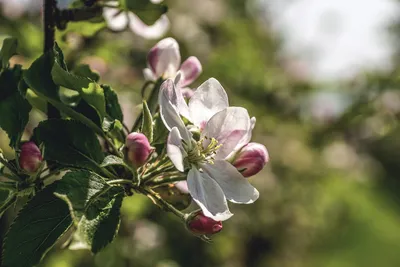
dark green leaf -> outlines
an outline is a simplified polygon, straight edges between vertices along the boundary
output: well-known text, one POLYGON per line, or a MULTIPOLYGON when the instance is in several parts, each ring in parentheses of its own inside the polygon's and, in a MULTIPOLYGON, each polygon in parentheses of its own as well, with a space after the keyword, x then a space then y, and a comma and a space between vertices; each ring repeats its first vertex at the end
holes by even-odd
POLYGON ((100 195, 88 208, 78 226, 78 230, 80 235, 92 249, 90 250, 94 253, 98 252, 113 240, 116 235, 117 234, 120 222, 120 208, 122 203, 124 191, 123 187, 112 187, 107 193, 100 195))
POLYGON ((85 125, 77 121, 69 120, 54 119, 41 122, 34 132, 34 136, 38 143, 43 143, 45 148, 44 159, 54 161, 62 165, 78 167, 89 169, 97 172, 101 172, 99 165, 103 161, 104 157, 99 143, 97 137, 93 131, 85 125))
POLYGON ((80 76, 87 77, 96 82, 98 82, 100 78, 99 74, 96 72, 90 69, 89 65, 85 64, 82 64, 77 66, 73 69, 73 73, 76 75, 80 76))
POLYGON ((131 11, 136 15, 145 23, 149 25, 153 25, 155 21, 160 18, 161 15, 165 14, 168 10, 167 6, 160 4, 154 4, 152 3, 148 0, 120 0, 121 6, 123 9, 131 11))
POLYGON ((54 186, 49 186, 33 197, 24 207, 19 213, 7 234, 4 243, 3 258, 2 267, 31 267, 37 264, 46 253, 55 243, 66 230, 70 227, 72 222, 67 204, 62 200, 53 195, 54 186))
POLYGON ((145 134, 151 144, 153 141, 153 119, 150 111, 147 105, 147 103, 144 99, 143 104, 143 114, 142 125, 141 129, 143 134, 145 134))
POLYGON ((88 87, 91 82, 91 80, 85 77, 75 75, 67 71, 63 68, 57 63, 55 63, 52 68, 51 72, 52 78, 55 84, 71 89, 78 91, 80 91, 82 87, 83 88, 88 87))
POLYGON ((81 170, 77 171, 72 171, 67 173, 57 184, 55 195, 61 198, 67 202, 71 212, 71 214, 75 222, 78 223, 83 215, 87 208, 96 196, 104 192, 110 188, 106 183, 104 178, 92 172, 85 170, 81 170))
POLYGON ((16 67, 12 70, 8 69, 4 70, 0 75, 0 115, 0 127, 5 131, 6 131, 10 139, 10 147, 17 147, 26 125, 29 119, 29 113, 32 107, 29 103, 20 93, 18 89, 18 84, 21 77, 21 71, 20 67, 16 67))
POLYGON ((3 42, 0 53, 0 63, 1 61, 0 71, 2 68, 4 69, 8 67, 9 63, 9 59, 16 53, 17 45, 18 43, 16 38, 5 38, 3 42))
POLYGON ((54 62, 54 53, 50 52, 47 52, 33 62, 31 66, 24 73, 24 80, 28 85, 38 96, 42 96, 53 100, 59 100, 58 93, 58 86, 54 83, 52 79, 51 72, 54 62))
POLYGON ((104 91, 105 98, 106 102, 106 111, 107 113, 111 118, 119 120, 121 122, 123 122, 123 115, 121 107, 119 103, 117 94, 115 92, 110 86, 106 85, 101 85, 104 91))

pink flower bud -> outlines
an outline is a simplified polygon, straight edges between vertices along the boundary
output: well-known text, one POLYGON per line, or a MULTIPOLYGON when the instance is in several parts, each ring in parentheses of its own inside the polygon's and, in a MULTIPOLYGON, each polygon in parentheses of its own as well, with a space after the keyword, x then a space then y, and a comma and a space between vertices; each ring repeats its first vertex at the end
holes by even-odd
POLYGON ((30 141, 25 143, 21 146, 21 150, 19 158, 19 163, 21 168, 27 172, 30 173, 34 173, 37 171, 41 164, 43 160, 42 155, 40 150, 34 142, 30 141))
POLYGON ((196 234, 202 234, 200 235, 209 234, 213 234, 217 233, 221 231, 223 226, 221 221, 216 221, 210 218, 205 216, 202 211, 199 211, 188 224, 188 226, 189 230, 196 234))
POLYGON ((176 40, 172 38, 165 38, 157 43, 150 51, 147 58, 148 60, 148 64, 151 69, 157 78, 162 77, 166 78, 170 78, 175 77, 181 63, 181 58, 180 53, 179 46, 176 40))
POLYGON ((261 171, 266 163, 269 161, 269 155, 267 150, 264 145, 257 143, 249 143, 243 147, 238 153, 233 161, 233 165, 241 172, 244 177, 249 177, 254 175, 261 171))
POLYGON ((139 167, 143 165, 147 160, 152 151, 152 148, 147 138, 144 134, 140 133, 132 132, 134 133, 129 134, 126 139, 127 155, 129 160, 135 167, 139 167))

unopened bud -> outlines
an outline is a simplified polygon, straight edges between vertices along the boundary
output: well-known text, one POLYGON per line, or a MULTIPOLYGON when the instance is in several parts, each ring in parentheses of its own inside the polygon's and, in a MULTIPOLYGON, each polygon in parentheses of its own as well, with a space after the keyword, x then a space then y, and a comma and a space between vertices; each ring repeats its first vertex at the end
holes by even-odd
POLYGON ((127 136, 126 140, 127 156, 129 160, 135 167, 139 167, 143 165, 148 159, 152 151, 152 148, 147 138, 144 134, 140 133, 133 132, 127 136))
POLYGON ((37 145, 33 142, 31 141, 25 143, 21 146, 21 150, 19 158, 19 164, 22 169, 29 173, 35 173, 39 168, 43 160, 41 152, 37 145))
POLYGON ((264 145, 257 143, 249 143, 242 148, 238 153, 233 161, 233 165, 241 172, 244 177, 249 177, 254 175, 261 171, 266 163, 269 161, 269 155, 267 150, 264 145))
POLYGON ((189 230, 196 234, 203 235, 208 235, 217 233, 221 231, 223 226, 221 221, 216 221, 210 218, 205 216, 201 210, 197 214, 193 215, 192 219, 189 221, 187 225, 189 230))

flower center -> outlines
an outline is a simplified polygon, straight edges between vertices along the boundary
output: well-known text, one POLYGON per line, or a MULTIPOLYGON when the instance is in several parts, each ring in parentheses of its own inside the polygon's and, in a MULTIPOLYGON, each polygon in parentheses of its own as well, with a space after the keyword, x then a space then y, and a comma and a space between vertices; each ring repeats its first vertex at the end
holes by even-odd
POLYGON ((192 144, 191 148, 186 150, 187 152, 187 159, 189 164, 192 164, 197 165, 201 163, 209 163, 213 164, 215 155, 220 147, 222 146, 222 144, 218 144, 218 142, 215 138, 211 138, 203 137, 198 141, 192 140, 192 144))

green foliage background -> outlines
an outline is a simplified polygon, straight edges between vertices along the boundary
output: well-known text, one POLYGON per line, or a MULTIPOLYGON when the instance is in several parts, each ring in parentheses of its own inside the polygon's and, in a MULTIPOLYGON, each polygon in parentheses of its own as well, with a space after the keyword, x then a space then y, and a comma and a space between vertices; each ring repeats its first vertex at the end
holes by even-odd
MULTIPOLYGON (((171 35, 180 42, 183 60, 191 55, 198 56, 203 65, 204 72, 195 85, 210 77, 218 78, 227 90, 232 104, 246 107, 250 114, 257 117, 254 140, 267 146, 272 159, 265 169, 251 180, 261 193, 261 197, 255 204, 246 206, 230 205, 235 217, 224 223, 224 230, 213 238, 214 244, 207 244, 191 235, 173 216, 162 212, 145 197, 139 196, 124 199, 122 206, 122 223, 117 239, 94 258, 88 250, 62 250, 63 239, 50 251, 40 266, 45 267, 129 266, 184 267, 188 266, 265 267, 307 267, 400 266, 400 151, 399 109, 393 110, 385 106, 385 97, 400 97, 400 63, 398 55, 394 58, 393 69, 386 72, 361 74, 348 80, 330 84, 315 84, 297 77, 284 69, 280 56, 281 40, 265 28, 246 8, 246 1, 215 1, 215 10, 209 13, 193 8, 197 1, 173 0, 165 2, 170 7, 169 16, 172 22, 171 35), (302 108, 306 96, 327 89, 353 101, 341 116, 326 123, 319 123, 314 119, 303 119, 302 108)), ((157 42, 144 40, 128 31, 116 34, 101 28, 102 23, 71 23, 66 31, 58 33, 57 37, 71 70, 78 63, 88 63, 100 73, 102 83, 110 84, 118 92, 123 104, 125 122, 131 126, 141 107, 140 88, 144 81, 141 72, 146 65, 147 50, 157 42)), ((18 19, 0 17, 0 37, 10 35, 19 38, 19 55, 11 60, 27 67, 42 51, 42 36, 39 14, 27 14, 18 19)), ((31 114, 31 123, 28 127, 26 137, 43 117, 43 113, 36 111, 31 114)), ((0 146, 7 155, 11 155, 6 134, 0 134, 0 146)), ((12 210, 1 221, 2 236, 13 216, 12 210)), ((400 36, 398 24, 392 27, 393 35, 400 36)))

